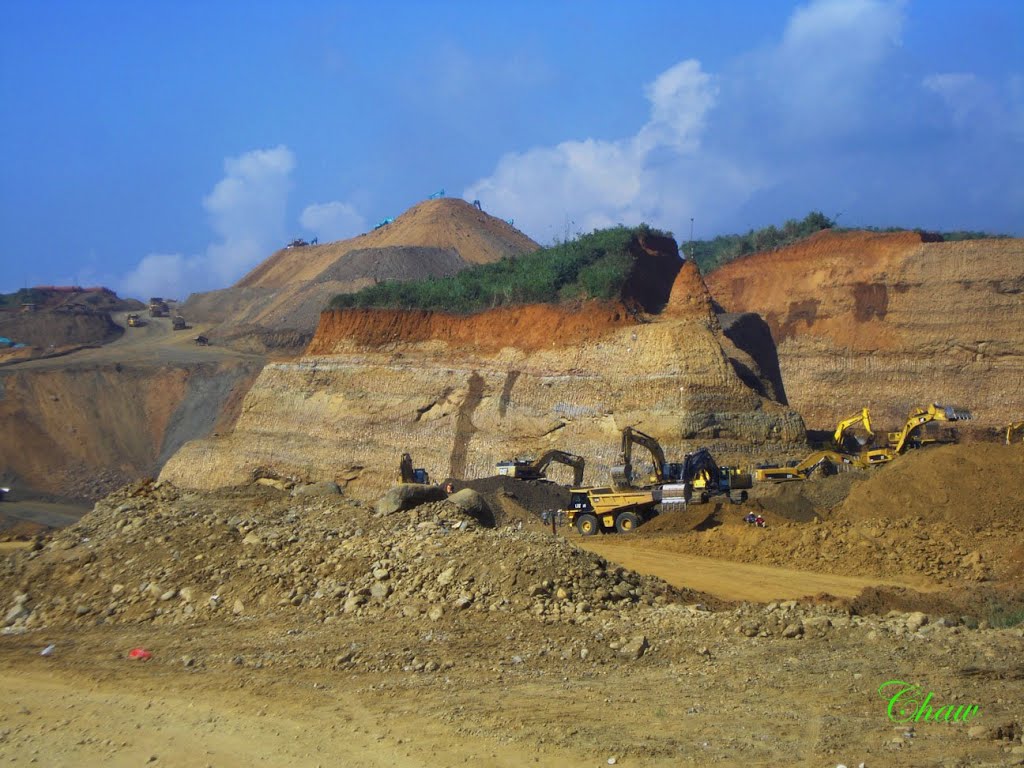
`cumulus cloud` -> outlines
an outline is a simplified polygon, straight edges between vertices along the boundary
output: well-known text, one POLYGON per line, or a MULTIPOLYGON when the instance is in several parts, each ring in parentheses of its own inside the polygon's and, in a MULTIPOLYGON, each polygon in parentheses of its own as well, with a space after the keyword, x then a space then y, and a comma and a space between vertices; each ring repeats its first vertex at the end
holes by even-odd
POLYGON ((300 216, 300 223, 306 229, 312 231, 321 242, 346 239, 366 231, 366 222, 364 218, 350 203, 335 201, 326 203, 312 204, 304 209, 300 216))
POLYGON ((294 154, 284 145, 271 149, 256 150, 225 161, 225 175, 202 202, 210 217, 212 227, 221 240, 210 245, 206 253, 209 269, 223 283, 232 282, 257 264, 286 239, 285 219, 291 172, 295 165, 294 154))
MULTIPOLYGON (((563 234, 564 221, 570 221, 575 232, 622 223, 634 224, 644 220, 664 226, 694 203, 691 194, 673 188, 678 182, 677 174, 698 171, 705 163, 697 154, 708 115, 715 106, 717 90, 713 80, 694 59, 680 62, 659 76, 644 89, 650 105, 649 118, 633 136, 611 141, 591 139, 571 140, 502 157, 492 175, 469 186, 465 191, 465 199, 481 199, 490 208, 513 216, 517 226, 542 241, 563 234)), ((746 185, 752 180, 724 162, 723 186, 746 185)))
MULTIPOLYGON (((465 199, 480 199, 487 208, 514 219, 517 226, 542 242, 561 235, 566 220, 572 220, 579 231, 616 223, 635 224, 641 221, 681 232, 695 216, 709 229, 726 223, 755 196, 766 195, 789 178, 790 169, 773 162, 774 155, 803 151, 807 141, 829 144, 847 136, 869 118, 867 107, 887 60, 899 46, 904 16, 902 3, 877 0, 818 0, 795 10, 775 44, 739 57, 720 74, 707 73, 698 60, 683 60, 658 75, 643 89, 650 106, 646 121, 633 133, 614 140, 578 138, 501 157, 492 173, 465 188, 465 199)), ((827 165, 827 158, 818 156, 809 167, 827 165)))
POLYGON ((118 293, 123 296, 129 296, 144 300, 149 297, 156 296, 183 299, 198 285, 205 285, 207 281, 204 258, 197 256, 188 258, 182 254, 162 254, 154 253, 144 257, 131 273, 122 278, 118 286, 118 293))
POLYGON ((156 295, 183 298, 190 292, 224 287, 236 281, 286 240, 286 208, 290 184, 290 175, 295 166, 295 158, 290 149, 283 145, 274 148, 255 150, 225 160, 223 177, 202 201, 218 239, 207 247, 204 253, 192 256, 156 253, 145 256, 134 270, 120 280, 119 290, 122 294, 141 297, 156 295))

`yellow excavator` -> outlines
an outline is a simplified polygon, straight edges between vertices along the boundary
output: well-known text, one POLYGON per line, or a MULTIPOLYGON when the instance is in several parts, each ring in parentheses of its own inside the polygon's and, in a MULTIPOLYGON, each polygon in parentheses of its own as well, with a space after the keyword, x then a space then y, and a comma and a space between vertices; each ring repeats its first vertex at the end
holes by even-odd
POLYGON ((885 463, 913 448, 919 448, 926 444, 938 442, 935 438, 921 435, 919 429, 932 421, 958 421, 971 419, 972 415, 969 410, 956 407, 931 404, 926 407, 916 407, 910 413, 902 429, 896 432, 887 432, 887 447, 868 451, 863 454, 863 461, 869 465, 885 463))
POLYGON ((546 471, 551 463, 560 463, 573 468, 574 472, 573 486, 582 485, 585 466, 585 458, 560 450, 550 450, 545 453, 535 460, 516 459, 498 462, 496 466, 496 474, 525 480, 546 478, 546 471))
POLYGON ((840 452, 845 452, 855 444, 854 450, 861 450, 870 440, 874 435, 871 425, 869 409, 865 406, 860 413, 842 420, 838 424, 833 435, 833 443, 840 452), (866 438, 862 440, 851 434, 847 435, 847 431, 860 424, 866 434, 866 438))
POLYGON ((657 439, 627 426, 622 433, 621 464, 611 468, 612 487, 571 488, 570 508, 565 510, 569 523, 575 526, 581 535, 590 536, 602 531, 625 533, 631 531, 658 513, 658 509, 691 502, 697 482, 701 483, 700 500, 706 503, 712 495, 723 493, 732 497, 730 491, 742 488, 737 501, 745 501, 752 482, 751 474, 735 470, 723 471, 705 447, 687 455, 681 463, 666 462, 664 452, 657 439), (651 454, 655 470, 640 488, 633 483, 632 449, 634 444, 643 445, 651 454))
POLYGON ((792 466, 782 467, 763 467, 755 470, 755 478, 760 482, 773 481, 777 482, 806 480, 816 472, 825 475, 835 474, 841 466, 863 467, 863 462, 859 457, 830 450, 821 450, 813 452, 803 459, 792 466))
POLYGON ((650 452, 654 465, 654 473, 647 478, 646 484, 665 488, 687 483, 690 491, 699 491, 701 501, 706 502, 714 495, 724 494, 734 501, 731 491, 741 490, 737 500, 741 502, 747 499, 746 489, 752 488, 752 475, 734 467, 720 467, 706 447, 686 455, 683 462, 668 462, 660 443, 649 435, 628 426, 622 430, 621 464, 612 468, 612 482, 617 487, 633 487, 632 448, 634 444, 641 445, 650 452))
POLYGON ((1010 445, 1016 442, 1021 442, 1024 435, 1024 421, 1020 421, 1009 424, 1006 431, 1006 444, 1010 445))
POLYGON ((400 460, 399 475, 398 481, 401 483, 422 484, 429 484, 429 473, 423 468, 414 468, 412 459, 410 453, 403 453, 400 460))

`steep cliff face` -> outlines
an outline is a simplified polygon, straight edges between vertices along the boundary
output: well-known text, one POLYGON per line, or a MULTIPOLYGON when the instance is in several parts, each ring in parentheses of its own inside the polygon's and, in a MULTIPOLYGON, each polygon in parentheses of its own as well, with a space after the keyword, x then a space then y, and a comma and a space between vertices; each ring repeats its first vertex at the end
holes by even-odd
POLYGON ((728 264, 707 277, 712 296, 729 312, 757 312, 765 318, 777 343, 781 371, 789 403, 804 416, 809 426, 825 429, 864 406, 872 408, 873 421, 883 428, 902 424, 911 406, 934 402, 970 407, 979 426, 997 426, 1024 413, 1024 239, 931 242, 917 233, 824 232, 797 245, 775 252, 759 254, 728 264))
POLYGON ((156 474, 166 459, 188 440, 208 434, 214 429, 229 427, 240 406, 240 392, 246 389, 255 372, 253 365, 232 363, 195 365, 137 366, 126 364, 44 370, 0 369, 0 472, 4 480, 24 490, 92 500, 129 481, 156 474), (232 396, 239 397, 232 407, 232 396))
MULTIPOLYGON (((498 460, 538 453, 555 446, 587 457, 587 482, 607 482, 608 467, 616 461, 621 427, 631 424, 659 438, 673 455, 706 443, 722 458, 804 440, 803 422, 796 413, 757 394, 738 377, 722 348, 723 339, 707 290, 692 264, 679 269, 678 262, 668 265, 676 275, 667 305, 660 315, 641 314, 632 295, 617 303, 588 303, 575 307, 529 306, 462 317, 426 312, 345 311, 324 313, 308 354, 297 362, 268 365, 246 397, 233 434, 191 442, 170 460, 160 476, 182 486, 208 488, 245 482, 261 474, 337 480, 358 496, 371 497, 394 480, 400 453, 407 451, 435 477, 469 478, 491 475, 498 460)), ((569 483, 571 471, 558 466, 551 476, 569 483)))

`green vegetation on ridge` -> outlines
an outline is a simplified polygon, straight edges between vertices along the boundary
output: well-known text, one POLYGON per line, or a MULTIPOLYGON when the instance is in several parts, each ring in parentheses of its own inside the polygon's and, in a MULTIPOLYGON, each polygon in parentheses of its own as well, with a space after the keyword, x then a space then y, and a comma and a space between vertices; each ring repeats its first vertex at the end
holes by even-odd
MULTIPOLYGON (((838 231, 867 231, 884 233, 913 231, 923 233, 922 229, 864 227, 848 228, 838 228, 835 221, 819 211, 813 211, 801 220, 789 219, 779 228, 772 226, 750 231, 743 235, 736 234, 719 236, 711 240, 697 240, 683 244, 680 249, 686 257, 695 261, 701 273, 705 274, 738 258, 757 252, 772 250, 790 245, 825 229, 834 229, 838 231)), ((938 233, 944 241, 953 241, 1007 237, 976 231, 953 231, 938 233)))
POLYGON ((470 313, 503 306, 591 299, 611 299, 619 296, 636 258, 630 251, 630 243, 641 234, 665 234, 642 225, 634 228, 618 227, 602 230, 528 254, 466 269, 451 277, 406 281, 389 281, 376 284, 355 293, 337 295, 331 300, 330 308, 381 308, 438 310, 457 313, 470 313))
MULTIPOLYGON (((640 234, 670 235, 642 225, 632 228, 621 226, 597 231, 528 254, 466 269, 451 277, 404 281, 385 281, 353 293, 335 295, 330 304, 332 309, 355 308, 415 309, 471 313, 502 306, 618 297, 635 261, 628 246, 640 234)), ((745 255, 787 246, 825 229, 836 229, 836 221, 815 210, 800 220, 790 219, 780 227, 770 226, 743 234, 723 235, 710 240, 687 242, 680 247, 683 256, 694 261, 703 274, 745 255)), ((940 234, 947 241, 1003 236, 976 232, 959 231, 940 234)), ((868 231, 894 232, 910 230, 868 228, 868 231)))

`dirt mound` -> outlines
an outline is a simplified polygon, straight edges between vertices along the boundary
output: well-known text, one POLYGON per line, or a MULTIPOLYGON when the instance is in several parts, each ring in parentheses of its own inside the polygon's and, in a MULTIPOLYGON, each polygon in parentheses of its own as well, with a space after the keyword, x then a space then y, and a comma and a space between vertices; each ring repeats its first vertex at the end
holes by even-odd
POLYGON ((483 528, 446 500, 387 516, 374 515, 370 509, 342 497, 293 496, 259 485, 208 495, 185 494, 166 484, 141 483, 125 488, 98 503, 94 510, 36 551, 15 554, 0 563, 0 594, 24 593, 21 625, 152 622, 160 624, 299 612, 322 621, 344 614, 409 616, 437 609, 437 616, 469 609, 533 614, 577 622, 610 607, 621 610, 661 597, 673 601, 696 601, 705 597, 612 566, 597 556, 574 548, 564 538, 506 527, 495 530, 483 528))
POLYGON ((79 307, 57 308, 27 313, 0 313, 0 335, 19 343, 45 351, 54 348, 106 343, 120 337, 125 331, 112 321, 109 312, 92 310, 79 307))
POLYGON ((194 295, 181 308, 186 315, 199 321, 223 324, 218 333, 239 335, 241 329, 313 331, 320 313, 335 294, 354 291, 380 280, 399 280, 450 275, 469 265, 488 263, 535 250, 540 246, 505 222, 489 215, 460 199, 428 200, 413 207, 390 224, 351 239, 327 244, 282 248, 254 269, 231 288, 194 295))
POLYGON ((379 248, 366 248, 354 250, 348 253, 345 259, 337 262, 322 272, 321 277, 326 280, 354 283, 363 280, 368 284, 381 281, 406 279, 411 275, 421 278, 451 276, 470 265, 452 248, 409 246, 390 246, 379 248))
POLYGON ((682 534, 720 524, 720 519, 725 505, 720 502, 713 502, 708 504, 689 504, 685 510, 673 510, 661 513, 637 529, 636 535, 643 536, 682 534))
POLYGON ((998 621, 1000 614, 1024 613, 1024 594, 1017 590, 1010 590, 982 585, 977 585, 967 589, 930 593, 893 587, 866 588, 859 596, 848 603, 851 612, 860 615, 885 615, 892 611, 905 612, 923 612, 934 618, 940 616, 956 622, 966 619, 967 625, 975 625, 979 619, 998 621))
MULTIPOLYGON (((552 482, 536 480, 525 480, 501 476, 493 476, 485 478, 465 481, 454 481, 457 489, 468 487, 483 495, 492 507, 502 505, 501 499, 511 499, 534 519, 538 519, 543 512, 563 509, 568 506, 570 494, 567 488, 552 482)), ((498 519, 499 526, 505 521, 498 519)))
POLYGON ((887 466, 880 467, 864 481, 853 486, 846 500, 835 512, 835 519, 857 521, 873 518, 902 519, 918 519, 927 523, 942 522, 965 528, 983 528, 997 522, 1020 521, 1024 513, 1024 494, 1020 493, 1024 482, 1024 445, 975 444, 928 447, 910 452, 887 466))
POLYGON ((235 284, 240 288, 264 287, 279 288, 293 282, 312 280, 354 252, 399 247, 412 247, 454 251, 464 261, 470 264, 488 263, 538 249, 537 244, 507 223, 483 212, 462 200, 451 198, 423 201, 412 207, 388 225, 348 240, 321 245, 281 249, 235 284))

